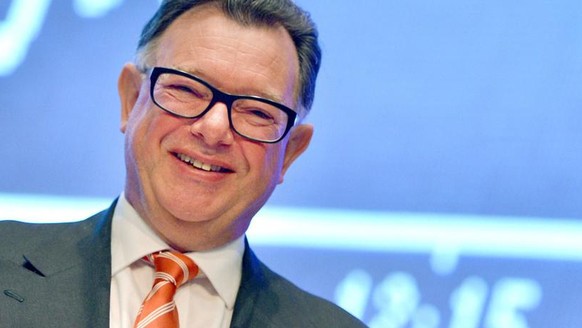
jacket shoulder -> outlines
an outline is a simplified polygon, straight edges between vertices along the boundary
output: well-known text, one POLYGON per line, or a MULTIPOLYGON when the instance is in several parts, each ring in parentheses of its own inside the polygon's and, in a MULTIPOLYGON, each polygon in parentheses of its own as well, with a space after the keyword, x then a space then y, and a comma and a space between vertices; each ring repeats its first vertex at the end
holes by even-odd
POLYGON ((280 303, 283 317, 287 317, 291 319, 290 324, 296 325, 300 321, 304 327, 365 327, 365 325, 342 308, 331 302, 318 296, 312 294, 300 288, 290 281, 270 269, 266 265, 262 264, 262 269, 270 285, 272 291, 280 303))
POLYGON ((0 221, 0 257, 4 257, 9 258, 17 252, 20 256, 23 251, 31 249, 44 244, 51 239, 59 235, 62 231, 67 229, 71 226, 80 224, 78 222, 72 223, 31 223, 16 221, 0 221))
POLYGON ((103 212, 84 220, 79 221, 60 223, 31 223, 16 221, 0 221, 0 256, 8 256, 16 251, 20 252, 39 247, 57 238, 62 235, 73 236, 77 236, 91 233, 101 222, 103 212))
POLYGON ((235 321, 232 327, 337 327, 341 328, 366 327, 363 323, 343 309, 329 301, 303 290, 287 279, 270 269, 255 256, 251 249, 247 246, 243 260, 243 278, 235 307, 235 321))

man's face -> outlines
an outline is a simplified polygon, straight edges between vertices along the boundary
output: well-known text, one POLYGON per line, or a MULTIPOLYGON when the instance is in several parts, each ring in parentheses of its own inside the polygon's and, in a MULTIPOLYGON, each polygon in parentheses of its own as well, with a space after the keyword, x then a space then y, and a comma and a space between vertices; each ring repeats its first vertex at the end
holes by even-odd
MULTIPOLYGON (((125 194, 142 218, 172 246, 184 250, 202 250, 219 246, 240 236, 247 228, 253 215, 262 207, 293 160, 306 149, 312 134, 312 127, 304 125, 297 127, 281 142, 274 144, 259 143, 245 139, 230 129, 225 104, 218 103, 200 119, 187 119, 176 117, 158 108, 149 97, 149 81, 131 65, 126 65, 120 76, 119 89, 122 102, 122 119, 121 130, 126 134, 126 158, 127 176, 125 194), (212 167, 210 171, 193 167, 194 160, 197 166, 212 167)), ((282 28, 266 28, 244 27, 225 17, 216 7, 205 5, 184 14, 171 24, 161 37, 153 60, 149 65, 176 68, 195 74, 227 93, 257 95, 272 99, 296 109, 296 91, 298 87, 298 61, 295 48, 287 32, 282 28)))

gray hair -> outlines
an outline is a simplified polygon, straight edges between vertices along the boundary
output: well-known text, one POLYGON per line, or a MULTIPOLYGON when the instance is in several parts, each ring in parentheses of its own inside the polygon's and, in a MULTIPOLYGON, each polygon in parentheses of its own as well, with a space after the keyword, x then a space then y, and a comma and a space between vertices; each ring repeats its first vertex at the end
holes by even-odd
POLYGON ((311 19, 309 14, 289 0, 164 0, 157 11, 143 29, 138 45, 136 60, 139 65, 145 65, 151 58, 157 47, 157 42, 162 34, 174 20, 184 13, 195 7, 208 3, 215 3, 227 16, 243 26, 283 26, 292 38, 296 49, 299 61, 299 84, 298 97, 300 118, 305 117, 313 103, 316 80, 321 60, 321 50, 318 43, 318 33, 315 25, 311 19))

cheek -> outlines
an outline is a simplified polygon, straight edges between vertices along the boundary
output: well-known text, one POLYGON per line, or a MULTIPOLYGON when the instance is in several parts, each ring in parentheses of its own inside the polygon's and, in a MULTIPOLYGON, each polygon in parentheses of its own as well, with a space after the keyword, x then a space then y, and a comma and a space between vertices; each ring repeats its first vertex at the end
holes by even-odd
POLYGON ((147 111, 145 98, 142 92, 131 110, 128 115, 126 125, 126 129, 125 133, 127 139, 134 139, 136 135, 142 127, 146 118, 145 116, 147 111))
POLYGON ((261 175, 261 179, 265 182, 269 182, 269 184, 275 184, 278 180, 281 173, 282 168, 283 164, 283 157, 284 151, 281 146, 277 144, 278 145, 269 145, 265 148, 260 156, 256 156, 256 158, 260 158, 260 163, 258 160, 255 164, 259 171, 259 175, 261 175))
POLYGON ((144 114, 144 111, 140 109, 134 109, 131 114, 128 121, 126 135, 126 141, 128 146, 132 148, 134 152, 138 152, 143 145, 148 143, 141 142, 146 136, 148 121, 144 114))
POLYGON ((156 149, 160 144, 164 133, 163 128, 168 124, 164 124, 153 108, 148 108, 144 106, 136 106, 129 117, 126 134, 126 146, 131 148, 130 153, 134 156, 134 160, 141 165, 151 162, 155 157, 156 149))

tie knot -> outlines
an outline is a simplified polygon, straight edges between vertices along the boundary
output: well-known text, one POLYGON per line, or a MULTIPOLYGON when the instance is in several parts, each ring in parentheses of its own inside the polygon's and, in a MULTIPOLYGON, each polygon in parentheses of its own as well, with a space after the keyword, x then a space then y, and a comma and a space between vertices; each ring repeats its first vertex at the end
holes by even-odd
POLYGON ((154 265, 156 271, 155 276, 155 280, 159 279, 171 282, 176 288, 197 276, 199 270, 197 265, 187 256, 181 253, 174 251, 162 251, 146 256, 146 260, 154 265))

